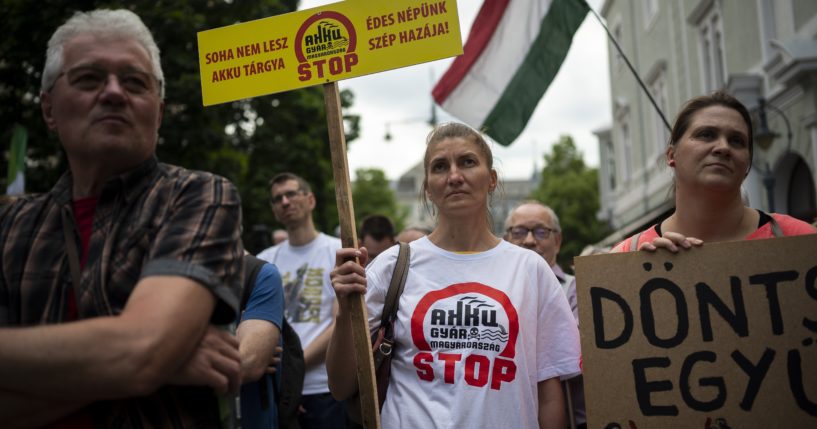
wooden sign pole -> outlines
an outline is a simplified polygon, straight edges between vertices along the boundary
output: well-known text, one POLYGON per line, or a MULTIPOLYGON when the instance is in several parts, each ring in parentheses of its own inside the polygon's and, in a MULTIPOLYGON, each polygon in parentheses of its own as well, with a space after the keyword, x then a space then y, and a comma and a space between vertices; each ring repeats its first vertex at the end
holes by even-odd
MULTIPOLYGON (((336 82, 323 85, 332 164, 337 205, 341 231, 342 246, 346 248, 358 248, 347 157, 345 137, 338 86, 336 82)), ((380 429, 379 407, 376 391, 376 383, 367 316, 366 315, 364 295, 356 294, 347 298, 350 311, 354 346, 357 364, 357 374, 363 427, 367 429, 380 429)))

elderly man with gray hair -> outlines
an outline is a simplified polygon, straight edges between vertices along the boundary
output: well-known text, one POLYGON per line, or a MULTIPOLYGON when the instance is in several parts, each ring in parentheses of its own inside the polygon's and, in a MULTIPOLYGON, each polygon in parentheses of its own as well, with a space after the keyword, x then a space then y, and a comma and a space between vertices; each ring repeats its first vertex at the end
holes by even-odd
POLYGON ((40 96, 45 125, 59 137, 70 168, 48 193, 19 197, 0 206, 0 410, 3 427, 91 428, 95 427, 220 428, 218 393, 237 390, 240 380, 240 358, 237 339, 213 326, 234 321, 243 271, 240 231, 240 199, 234 186, 224 178, 157 162, 155 153, 164 107, 164 84, 158 48, 149 30, 137 15, 127 10, 99 10, 76 14, 56 30, 49 41, 40 96))

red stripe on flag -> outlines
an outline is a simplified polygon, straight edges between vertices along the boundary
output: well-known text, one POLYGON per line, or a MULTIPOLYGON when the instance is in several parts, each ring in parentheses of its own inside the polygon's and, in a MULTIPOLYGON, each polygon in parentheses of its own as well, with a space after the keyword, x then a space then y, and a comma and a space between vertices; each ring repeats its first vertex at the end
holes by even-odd
POLYGON ((459 84, 480 56, 494 34, 508 5, 511 0, 485 0, 472 26, 467 40, 463 48, 463 55, 457 57, 449 68, 438 82, 432 91, 432 95, 437 104, 442 104, 459 84))

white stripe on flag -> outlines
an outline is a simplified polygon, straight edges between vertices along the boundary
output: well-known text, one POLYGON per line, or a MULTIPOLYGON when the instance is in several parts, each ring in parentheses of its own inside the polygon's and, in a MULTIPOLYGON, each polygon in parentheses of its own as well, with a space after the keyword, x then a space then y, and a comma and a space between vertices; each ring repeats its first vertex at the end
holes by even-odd
POLYGON ((441 105, 445 110, 471 126, 478 127, 482 126, 487 116, 492 110, 529 52, 530 46, 539 34, 542 20, 552 4, 552 0, 511 0, 493 36, 480 57, 445 101, 441 105))

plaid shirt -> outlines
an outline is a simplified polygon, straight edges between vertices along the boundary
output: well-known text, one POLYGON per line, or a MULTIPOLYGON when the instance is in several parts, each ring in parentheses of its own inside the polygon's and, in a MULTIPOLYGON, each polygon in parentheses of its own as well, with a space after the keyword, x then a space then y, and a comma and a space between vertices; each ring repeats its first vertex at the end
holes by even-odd
MULTIPOLYGON (((88 259, 77 292, 78 319, 121 314, 133 289, 141 278, 159 275, 176 275, 190 278, 212 291, 218 300, 211 321, 217 324, 234 322, 243 272, 240 227, 241 218, 239 197, 233 185, 221 177, 159 163, 154 156, 131 171, 108 181, 98 199, 88 251, 88 259)), ((66 315, 68 293, 72 293, 70 272, 62 223, 62 211, 67 211, 78 243, 72 205, 72 176, 67 172, 48 194, 11 199, 0 211, 0 326, 23 326, 60 323, 66 315)), ((209 388, 180 387, 166 386, 147 398, 93 403, 89 408, 96 422, 106 427, 143 427, 148 428, 219 427, 216 399, 209 388)))

